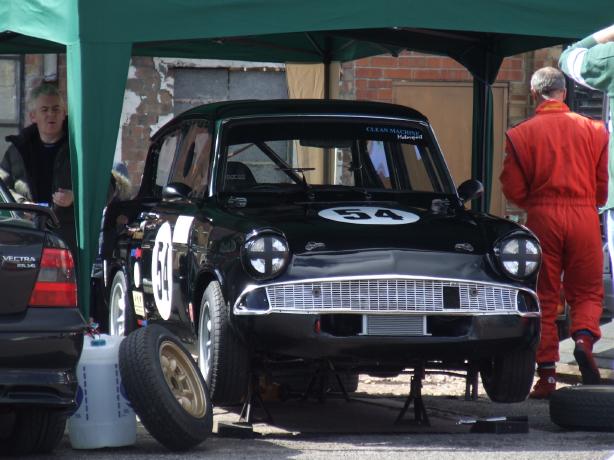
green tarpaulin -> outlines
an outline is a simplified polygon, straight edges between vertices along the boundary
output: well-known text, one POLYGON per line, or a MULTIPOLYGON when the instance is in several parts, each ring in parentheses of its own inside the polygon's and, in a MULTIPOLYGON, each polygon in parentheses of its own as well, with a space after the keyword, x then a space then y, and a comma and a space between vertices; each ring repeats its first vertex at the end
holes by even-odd
POLYGON ((382 0, 375 2, 362 0, 160 0, 0 0, 0 54, 67 52, 68 95, 72 161, 75 186, 80 266, 80 306, 88 314, 89 272, 95 251, 101 212, 103 208, 116 142, 130 55, 194 57, 286 62, 326 62, 334 60, 349 60, 376 54, 397 53, 404 49, 449 55, 467 67, 475 77, 474 132, 474 175, 487 183, 492 146, 490 110, 491 100, 490 86, 504 57, 576 39, 614 22, 613 0, 589 0, 582 2, 567 0, 382 0))

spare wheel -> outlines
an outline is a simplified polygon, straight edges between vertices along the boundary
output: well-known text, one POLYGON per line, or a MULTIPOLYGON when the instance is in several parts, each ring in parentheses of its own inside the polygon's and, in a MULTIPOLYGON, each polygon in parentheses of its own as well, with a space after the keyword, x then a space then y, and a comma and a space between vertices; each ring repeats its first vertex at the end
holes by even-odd
POLYGON ((162 326, 154 324, 137 330, 131 333, 122 341, 119 352, 119 362, 120 372, 127 396, 143 425, 154 438, 170 450, 177 451, 187 450, 203 442, 212 431, 212 406, 208 389, 196 364, 178 338, 162 326))
POLYGON ((564 428, 574 430, 603 431, 614 431, 614 386, 608 385, 579 385, 559 389, 551 395, 549 405, 551 421, 564 428))

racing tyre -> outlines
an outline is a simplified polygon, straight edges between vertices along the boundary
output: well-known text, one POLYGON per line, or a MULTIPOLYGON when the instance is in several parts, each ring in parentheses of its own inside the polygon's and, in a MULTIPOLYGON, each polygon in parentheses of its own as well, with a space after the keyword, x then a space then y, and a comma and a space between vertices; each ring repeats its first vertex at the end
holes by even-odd
POLYGON ((47 409, 33 408, 24 408, 16 410, 12 416, 13 420, 10 432, 0 437, 0 443, 3 447, 0 451, 0 455, 16 455, 39 454, 49 453, 56 448, 63 436, 66 422, 66 415, 60 412, 47 409))
POLYGON ((111 286, 109 302, 108 327, 108 331, 110 335, 122 336, 126 336, 137 328, 137 323, 133 305, 129 295, 126 278, 123 271, 119 270, 115 275, 111 286))
POLYGON ((204 441, 212 431, 212 405, 207 387, 196 364, 178 338, 161 326, 154 324, 137 330, 128 335, 121 343, 119 353, 119 365, 121 377, 129 400, 144 426, 155 439, 171 451, 183 451, 188 450, 204 441))
POLYGON ((219 283, 214 281, 210 283, 203 295, 200 308, 199 327, 199 367, 210 389, 213 402, 219 405, 240 403, 246 393, 249 373, 249 356, 246 348, 242 341, 238 338, 228 321, 229 314, 227 305, 224 300, 219 283))
POLYGON ((614 431, 614 387, 610 385, 578 385, 580 386, 565 387, 556 391, 551 395, 549 404, 550 416, 552 422, 561 427, 572 430, 603 431, 614 431))
POLYGON ((480 373, 483 386, 490 399, 494 402, 505 403, 512 403, 524 401, 527 397, 530 391, 535 372, 535 354, 533 350, 529 348, 521 348, 509 352, 483 361, 480 366, 480 373))

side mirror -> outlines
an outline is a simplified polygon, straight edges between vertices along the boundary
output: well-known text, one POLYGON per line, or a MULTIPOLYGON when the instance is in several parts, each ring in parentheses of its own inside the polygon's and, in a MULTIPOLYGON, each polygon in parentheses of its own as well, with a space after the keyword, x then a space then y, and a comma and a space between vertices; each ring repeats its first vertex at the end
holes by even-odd
POLYGON ((457 192, 463 203, 465 203, 479 197, 483 194, 484 190, 483 184, 479 180, 471 179, 464 182, 458 187, 457 192))
POLYGON ((187 185, 182 183, 171 183, 162 188, 162 198, 167 200, 182 199, 189 199, 189 195, 192 189, 187 185))

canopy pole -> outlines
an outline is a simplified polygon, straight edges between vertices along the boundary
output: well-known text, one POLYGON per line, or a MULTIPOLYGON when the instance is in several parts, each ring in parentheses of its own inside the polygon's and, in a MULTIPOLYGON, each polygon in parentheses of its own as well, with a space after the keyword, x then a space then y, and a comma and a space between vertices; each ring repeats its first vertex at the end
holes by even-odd
POLYGON ((77 268, 78 296, 79 307, 86 320, 90 317, 90 274, 97 248, 97 242, 100 229, 100 221, 110 184, 110 175, 116 144, 131 51, 131 43, 89 43, 77 42, 67 45, 67 83, 72 182, 75 202, 75 219, 77 230, 78 253, 76 257, 78 262, 77 268))
POLYGON ((473 92, 473 123, 472 162, 472 177, 482 182, 484 186, 484 195, 472 202, 472 210, 484 212, 489 212, 492 187, 493 131, 493 101, 492 84, 495 80, 503 58, 485 49, 478 65, 469 67, 474 77, 473 92))
MULTIPOLYGON (((489 173, 489 164, 493 160, 487 157, 493 153, 488 141, 491 139, 492 131, 492 112, 489 107, 491 101, 492 91, 491 86, 488 82, 484 82, 483 86, 482 103, 482 117, 481 150, 480 154, 481 160, 481 179, 485 188, 485 192, 480 201, 480 210, 483 212, 488 212, 489 204, 490 200, 491 186, 492 179, 489 173)), ((488 74, 488 60, 486 63, 486 74, 488 74)))

